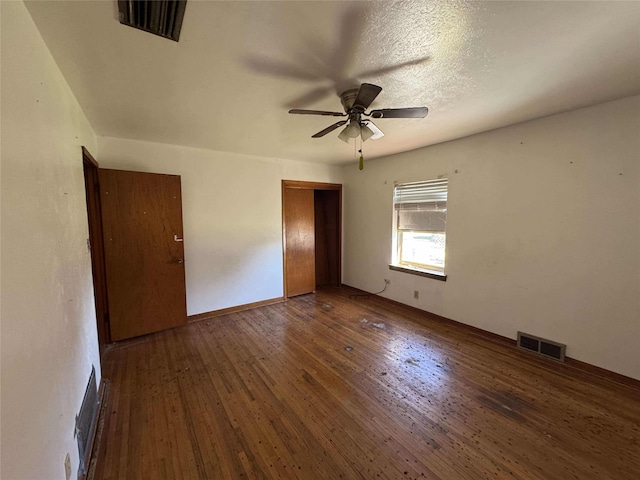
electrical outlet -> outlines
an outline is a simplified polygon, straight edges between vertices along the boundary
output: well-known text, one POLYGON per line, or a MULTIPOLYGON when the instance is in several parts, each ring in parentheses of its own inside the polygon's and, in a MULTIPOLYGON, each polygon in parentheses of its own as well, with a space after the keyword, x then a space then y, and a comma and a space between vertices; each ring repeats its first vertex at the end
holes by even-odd
POLYGON ((389 285, 391 282, 389 279, 384 279, 385 284, 389 285))
POLYGON ((414 299, 419 299, 419 291, 415 290, 414 291, 414 299))
POLYGON ((71 476, 71 464, 70 455, 68 452, 65 457, 64 464, 66 479, 66 480, 70 480, 71 476))

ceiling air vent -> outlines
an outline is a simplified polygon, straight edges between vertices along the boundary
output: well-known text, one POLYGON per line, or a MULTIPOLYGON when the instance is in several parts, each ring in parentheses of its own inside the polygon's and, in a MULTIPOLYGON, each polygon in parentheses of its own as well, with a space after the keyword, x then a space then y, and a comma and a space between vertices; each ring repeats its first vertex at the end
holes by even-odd
POLYGON ((566 345, 544 339, 522 332, 518 332, 517 337, 517 347, 528 350, 538 354, 542 356, 563 362, 565 357, 566 345))
POLYGON ((126 25, 166 38, 178 42, 186 5, 186 0, 118 0, 119 18, 120 23, 126 25))

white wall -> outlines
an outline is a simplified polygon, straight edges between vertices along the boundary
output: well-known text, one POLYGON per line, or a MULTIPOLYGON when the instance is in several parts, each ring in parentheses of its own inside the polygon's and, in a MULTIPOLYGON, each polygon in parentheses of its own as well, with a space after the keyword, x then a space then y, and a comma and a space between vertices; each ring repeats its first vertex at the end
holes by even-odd
POLYGON ((519 330, 568 344, 566 355, 640 380, 640 167, 640 97, 634 97, 553 116, 398 155, 367 162, 362 173, 354 165, 345 169, 345 216, 344 283, 370 291, 382 290, 384 277, 392 280, 384 296, 513 339, 519 330), (447 226, 446 282, 389 270, 392 228, 392 194, 394 182, 415 181, 435 178, 444 173, 450 178, 447 226), (413 290, 419 290, 420 300, 413 300, 413 290))
POLYGON ((283 296, 281 179, 342 183, 342 168, 285 160, 272 159, 132 140, 99 137, 99 161, 101 168, 108 168, 180 175, 182 184, 185 260, 188 316, 283 296))
POLYGON ((1 189, 2 206, 1 229, 2 276, 1 295, 1 441, 2 461, 0 477, 4 480, 24 479, 65 479, 64 460, 66 452, 71 454, 73 479, 78 469, 77 443, 74 438, 75 415, 79 410, 91 369, 95 365, 99 381, 100 372, 90 260, 86 244, 88 232, 82 161, 81 144, 96 152, 95 135, 45 45, 22 2, 1 3, 1 53, 2 69, 1 114, 1 189))

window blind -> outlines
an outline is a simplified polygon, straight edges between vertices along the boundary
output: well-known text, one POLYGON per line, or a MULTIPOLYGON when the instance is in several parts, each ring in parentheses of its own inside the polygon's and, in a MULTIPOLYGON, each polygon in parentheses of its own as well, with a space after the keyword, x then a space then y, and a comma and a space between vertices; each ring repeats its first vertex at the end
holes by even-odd
POLYGON ((432 204, 446 203, 447 199, 448 183, 448 178, 443 178, 434 180, 401 184, 396 185, 394 192, 394 204, 399 210, 403 205, 431 203, 432 204))
POLYGON ((397 185, 394 190, 394 207, 397 212, 397 230, 406 230, 444 233, 446 225, 448 178, 401 184, 397 185))

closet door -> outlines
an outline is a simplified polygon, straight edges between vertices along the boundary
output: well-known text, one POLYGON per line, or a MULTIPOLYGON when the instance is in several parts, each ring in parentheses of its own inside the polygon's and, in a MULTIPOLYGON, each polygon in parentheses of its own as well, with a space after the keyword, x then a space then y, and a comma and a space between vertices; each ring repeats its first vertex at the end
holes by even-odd
POLYGON ((315 231, 314 208, 314 190, 310 189, 294 188, 284 186, 283 191, 283 204, 284 238, 285 245, 284 252, 285 276, 285 296, 289 297, 315 291, 316 286, 315 269, 315 231))

